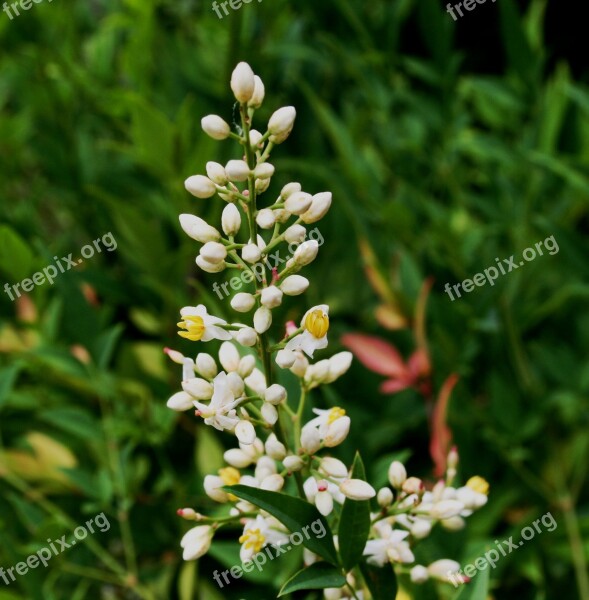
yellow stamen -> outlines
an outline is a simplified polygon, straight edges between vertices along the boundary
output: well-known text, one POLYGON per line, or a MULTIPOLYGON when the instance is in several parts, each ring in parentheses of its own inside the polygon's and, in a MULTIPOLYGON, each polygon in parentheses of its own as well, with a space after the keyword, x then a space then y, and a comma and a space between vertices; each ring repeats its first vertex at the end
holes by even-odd
POLYGON ((479 476, 472 476, 465 485, 474 491, 488 496, 489 488, 489 483, 483 478, 479 476))
POLYGON ((199 316, 187 316, 176 325, 181 329, 185 329, 187 331, 179 331, 178 334, 183 337, 192 341, 198 341, 202 339, 205 329, 204 320, 199 316))
POLYGON ((330 425, 331 424, 338 419, 346 415, 346 411, 343 409, 339 407, 333 407, 329 412, 327 423, 330 425))
POLYGON ((254 553, 259 553, 265 543, 266 539, 261 533, 259 529, 249 529, 239 538, 239 542, 243 544, 245 549, 253 549, 254 553))
POLYGON ((227 467, 219 470, 219 475, 225 485, 229 486, 236 485, 239 483, 241 477, 240 472, 236 469, 232 467, 227 467))
POLYGON ((314 337, 319 339, 324 337, 327 333, 329 328, 329 316, 320 309, 316 309, 308 314, 305 320, 304 325, 305 329, 311 333, 314 337))

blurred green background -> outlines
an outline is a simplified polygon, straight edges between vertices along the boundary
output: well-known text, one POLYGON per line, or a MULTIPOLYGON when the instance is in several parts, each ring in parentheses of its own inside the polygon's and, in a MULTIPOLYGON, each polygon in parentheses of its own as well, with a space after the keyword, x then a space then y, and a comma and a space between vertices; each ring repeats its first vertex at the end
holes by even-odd
MULTIPOLYGON (((447 556, 468 563, 490 542, 505 539, 550 510, 559 524, 503 559, 492 573, 491 598, 527 600, 588 599, 589 511, 587 468, 589 453, 589 261, 589 87, 582 19, 575 8, 547 1, 485 3, 454 23, 440 0, 262 0, 218 20, 208 0, 95 0, 83 3, 41 2, 12 20, 0 12, 0 285, 15 283, 111 231, 118 244, 15 302, 0 293, 0 563, 5 569, 103 511, 113 527, 6 586, 0 581, 0 600, 31 599, 199 598, 270 599, 293 565, 287 561, 219 593, 211 571, 233 563, 236 548, 229 534, 198 564, 181 562, 179 539, 189 526, 174 514, 180 506, 211 507, 202 489, 202 477, 220 467, 224 445, 234 442, 166 409, 166 399, 178 389, 180 371, 161 352, 166 345, 194 355, 195 345, 176 337, 178 308, 204 301, 215 314, 228 315, 226 306, 210 293, 214 278, 195 269, 196 244, 181 233, 176 215, 185 211, 218 221, 221 203, 197 200, 184 192, 183 179, 204 170, 205 161, 235 158, 233 146, 208 139, 200 130, 200 117, 213 111, 231 122, 230 71, 240 59, 248 61, 265 82, 267 93, 258 126, 279 106, 292 103, 299 111, 294 133, 271 157, 277 169, 271 191, 295 179, 311 192, 333 190, 334 206, 318 227, 326 242, 312 268, 304 307, 325 302, 331 306, 330 346, 320 358, 342 349, 341 336, 349 332, 379 335, 408 357, 416 347, 411 327, 422 283, 432 277, 426 324, 435 393, 452 372, 460 376, 449 406, 448 421, 461 454, 460 477, 480 474, 491 483, 490 502, 462 532, 435 536, 421 549, 423 562, 447 556), (554 234, 560 249, 451 303, 443 285, 459 282, 554 234), (377 310, 384 302, 408 327, 384 327, 377 310), (375 290, 375 272, 387 286, 375 290)), ((318 406, 343 405, 352 419, 352 433, 339 455, 348 461, 359 447, 377 485, 392 456, 405 458, 411 473, 432 480, 426 401, 412 388, 390 396, 378 391, 383 379, 356 361, 347 376, 312 397, 318 406)), ((454 591, 402 582, 414 600, 452 597, 454 591)), ((301 306, 293 303, 284 308, 283 318, 301 318, 301 306)))

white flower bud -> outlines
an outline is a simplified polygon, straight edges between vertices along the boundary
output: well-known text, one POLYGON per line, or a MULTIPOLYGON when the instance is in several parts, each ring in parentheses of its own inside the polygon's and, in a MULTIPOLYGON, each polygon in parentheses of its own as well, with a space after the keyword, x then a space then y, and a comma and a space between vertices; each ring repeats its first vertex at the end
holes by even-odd
POLYGON ((261 413, 264 420, 267 424, 273 425, 277 422, 278 418, 278 412, 275 406, 266 402, 265 402, 261 409, 261 413))
POLYGON ((179 217, 180 225, 186 234, 193 239, 202 243, 219 240, 220 234, 215 228, 211 226, 199 217, 189 214, 181 214, 179 217))
POLYGON ((346 479, 339 487, 340 491, 348 498, 355 500, 367 500, 375 496, 376 492, 372 486, 366 482, 359 479, 346 479))
POLYGON ((291 213, 296 215, 300 215, 306 212, 311 205, 312 201, 312 196, 306 192, 300 191, 301 192, 296 192, 289 196, 289 197, 285 202, 285 209, 291 213))
POLYGON ((227 255, 227 251, 223 245, 217 242, 207 242, 200 250, 200 254, 205 260, 214 264, 224 261, 227 255))
POLYGON ((253 328, 249 327, 243 327, 236 333, 235 338, 240 344, 246 347, 251 347, 255 345, 258 340, 258 336, 256 332, 253 328))
POLYGON ((290 243, 296 243, 298 244, 303 242, 305 238, 307 233, 305 227, 299 224, 294 224, 285 230, 284 234, 285 236, 285 240, 290 243))
POLYGON ((429 574, 427 568, 421 565, 417 565, 411 569, 410 574, 411 580, 413 583, 420 584, 425 583, 429 578, 429 574))
POLYGON ((218 372, 218 368, 216 363, 213 357, 206 353, 199 353, 196 358, 196 369, 199 374, 206 379, 212 379, 216 376, 218 372))
POLYGON ((255 179, 255 189, 258 194, 261 194, 265 192, 269 188, 271 180, 269 178, 267 179, 255 179))
POLYGON ((256 216, 256 221, 259 227, 263 229, 269 229, 275 225, 275 218, 274 213, 270 208, 265 208, 260 210, 256 216))
POLYGON ((225 261, 221 261, 217 263, 213 263, 205 259, 202 255, 198 255, 195 260, 197 266, 207 273, 217 273, 223 271, 226 267, 225 261))
POLYGON ((460 569, 460 564, 454 560, 448 559, 440 559, 429 565, 427 569, 428 573, 430 576, 443 581, 449 581, 449 573, 452 574, 457 573, 460 569))
POLYGON ((449 531, 458 531, 464 529, 466 523, 464 519, 460 516, 455 516, 448 519, 441 520, 441 524, 443 528, 449 531))
POLYGON ((191 395, 184 391, 176 393, 168 399, 167 403, 167 407, 175 411, 180 412, 188 410, 194 407, 193 402, 194 399, 191 395))
POLYGON ((241 160, 230 160, 225 167, 225 171, 229 180, 236 182, 242 182, 247 180, 250 173, 249 167, 245 161, 241 160))
POLYGON ((348 470, 344 463, 338 459, 331 457, 323 457, 319 467, 319 471, 330 477, 341 478, 347 477, 348 473, 348 470))
POLYGON ((293 193, 300 192, 302 188, 301 184, 297 182, 292 182, 287 184, 283 187, 281 191, 280 196, 283 201, 287 200, 293 193))
POLYGON ((301 219, 307 224, 312 224, 324 217, 327 213, 332 203, 332 196, 331 192, 322 192, 313 196, 311 205, 308 210, 301 215, 301 219))
POLYGON ((265 162, 256 166, 254 173, 255 177, 261 179, 268 179, 273 176, 275 171, 275 167, 269 163, 265 162))
POLYGON ((302 276, 298 275, 291 275, 286 277, 279 286, 283 293, 289 296, 296 296, 301 294, 306 291, 309 285, 309 280, 302 276))
POLYGON ((344 351, 336 354, 329 359, 329 372, 325 379, 325 383, 331 383, 347 372, 351 365, 353 358, 353 356, 351 352, 344 351))
POLYGON ((281 223, 285 223, 290 219, 292 215, 287 211, 284 209, 274 209, 274 214, 276 221, 277 222, 281 223))
POLYGON ((177 364, 184 365, 186 361, 190 361, 191 359, 186 358, 183 354, 177 351, 173 350, 169 348, 164 348, 164 351, 171 360, 177 364))
POLYGON ((377 501, 379 505, 383 508, 388 508, 392 504, 393 500, 393 492, 387 487, 382 487, 378 492, 377 497, 377 501))
POLYGON ((324 516, 328 516, 332 512, 333 508, 333 496, 327 491, 319 491, 315 497, 315 504, 319 512, 324 516))
POLYGON ((301 447, 306 454, 311 455, 315 454, 319 450, 321 446, 320 434, 318 428, 311 426, 303 427, 301 433, 301 437, 300 439, 301 447))
POLYGON ((230 85, 236 99, 241 103, 245 103, 252 99, 256 85, 254 73, 250 66, 245 62, 240 62, 235 68, 231 77, 230 85))
POLYGON ((275 434, 271 434, 266 441, 265 448, 266 454, 275 460, 281 461, 285 458, 286 454, 286 449, 284 445, 276 438, 275 434))
POLYGON ((224 454, 224 460, 230 465, 236 468, 241 469, 245 468, 251 465, 253 461, 251 455, 244 451, 240 449, 229 449, 224 454))
POLYGON ((264 397, 265 401, 276 406, 285 400, 287 395, 286 390, 282 385, 278 384, 273 384, 265 390, 264 397))
POLYGON ((265 306, 261 306, 255 311, 253 320, 254 322, 254 327, 257 333, 262 334, 270 328, 272 321, 272 314, 270 310, 265 306))
POLYGON ((205 380, 200 378, 192 378, 182 382, 182 386, 183 390, 192 396, 195 400, 210 400, 213 394, 213 388, 212 384, 205 380))
POLYGON ((250 134, 249 138, 251 147, 255 149, 258 149, 258 147, 263 137, 262 133, 256 130, 252 129, 251 131, 250 129, 250 134))
POLYGON ((246 385, 256 394, 263 397, 266 387, 266 380, 264 375, 258 368, 254 368, 252 372, 245 380, 246 385))
POLYGON ((185 181, 185 186, 186 190, 196 197, 199 198, 208 198, 213 196, 216 191, 216 185, 208 178, 202 175, 190 176, 185 181))
POLYGON ((412 536, 417 539, 423 539, 429 535, 431 531, 432 527, 431 522, 424 519, 418 519, 412 526, 410 530, 412 536))
POLYGON ((227 383, 229 388, 233 394, 237 398, 243 396, 244 390, 244 381, 235 370, 227 374, 227 383))
POLYGON ((351 418, 344 416, 337 419, 329 425, 324 440, 325 447, 334 447, 342 443, 348 435, 351 423, 351 418))
POLYGON ((238 208, 233 204, 228 204, 224 209, 222 213, 222 226, 224 233, 228 236, 234 236, 238 233, 241 226, 241 216, 238 208))
POLYGON ((226 186, 228 179, 224 167, 220 164, 216 162, 210 161, 206 163, 206 169, 207 175, 212 182, 220 186, 226 186))
POLYGON ((279 144, 286 140, 292 130, 296 116, 296 111, 294 107, 290 106, 288 107, 283 107, 274 112, 269 121, 268 128, 271 134, 270 138, 269 138, 272 143, 279 144))
POLYGON ((304 461, 298 456, 294 455, 290 455, 283 460, 283 464, 287 470, 291 472, 300 471, 304 465, 304 461))
POLYGON ((260 489, 276 492, 279 492, 283 488, 284 484, 284 478, 279 474, 272 474, 264 479, 260 485, 260 489))
POLYGON ((299 377, 304 377, 306 371, 309 366, 309 362, 305 355, 301 352, 295 352, 295 361, 290 369, 292 373, 299 377))
POLYGON ((446 519, 459 515, 464 509, 464 505, 460 502, 456 500, 443 500, 433 505, 430 510, 430 514, 432 518, 437 520, 446 519))
POLYGON ((253 94, 251 98, 248 102, 248 106, 252 108, 257 109, 262 105, 265 95, 265 87, 262 80, 259 76, 255 75, 254 78, 255 83, 254 88, 253 94))
POLYGON ((224 341, 221 345, 219 352, 219 359, 224 370, 228 372, 237 371, 239 364, 241 358, 239 352, 234 344, 228 341, 224 341))
POLYGON ((255 297, 251 294, 242 292, 237 294, 231 299, 230 304, 232 308, 238 312, 244 313, 250 311, 254 306, 256 302, 255 297))
POLYGON ((238 439, 242 444, 249 445, 253 444, 256 438, 255 430, 251 422, 243 420, 238 422, 235 428, 235 434, 238 439))
POLYGON ((317 384, 321 384, 329 373, 329 361, 326 359, 317 362, 309 366, 305 373, 304 379, 307 384, 315 383, 317 384))
POLYGON ((182 538, 180 544, 183 549, 183 560, 195 560, 207 553, 211 545, 213 534, 213 528, 207 525, 203 525, 190 529, 182 538))
POLYGON ((288 368, 292 367, 296 359, 296 355, 290 350, 283 349, 278 352, 276 356, 276 363, 282 368, 288 368))
POLYGON ((407 478, 407 474, 406 470, 404 466, 401 462, 397 461, 393 461, 389 467, 388 474, 388 479, 391 485, 395 489, 400 489, 403 485, 407 478))
POLYGON ((254 355, 246 355, 240 359, 238 367, 237 372, 240 376, 240 377, 245 378, 249 376, 252 372, 255 367, 256 361, 254 355))
POLYGON ((241 252, 242 258, 245 262, 247 262, 251 264, 255 263, 259 261, 261 257, 261 252, 259 247, 256 244, 250 243, 243 247, 241 252))
POLYGON ((207 115, 201 119, 201 125, 204 132, 212 138, 218 140, 226 139, 230 134, 230 128, 229 124, 217 115, 207 115))
POLYGON ((278 306, 282 303, 283 293, 278 287, 272 285, 265 288, 261 291, 261 301, 262 305, 268 308, 274 308, 278 306))
POLYGON ((203 484, 205 492, 209 497, 217 502, 224 503, 228 501, 228 497, 227 493, 220 488, 224 486, 223 480, 218 476, 210 475, 206 475, 203 484))
POLYGON ((421 479, 414 477, 410 477, 402 484, 402 489, 405 493, 410 494, 420 494, 424 492, 425 487, 421 479))
POLYGON ((294 254, 292 259, 294 264, 299 267, 305 266, 311 263, 316 257, 318 253, 319 246, 317 240, 309 240, 302 243, 296 250, 294 254))

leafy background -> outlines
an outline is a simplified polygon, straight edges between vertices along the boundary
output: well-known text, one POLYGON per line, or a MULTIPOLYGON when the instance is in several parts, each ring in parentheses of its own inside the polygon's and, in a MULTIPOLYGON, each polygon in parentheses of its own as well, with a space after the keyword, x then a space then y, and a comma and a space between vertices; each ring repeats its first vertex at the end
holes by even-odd
MULTIPOLYGON (((308 191, 333 190, 336 203, 319 228, 326 242, 311 272, 307 304, 330 303, 332 319, 330 354, 339 349, 343 333, 376 333, 408 355, 414 349, 410 329, 386 331, 374 315, 380 300, 367 278, 360 249, 371 248, 400 312, 410 320, 424 280, 434 278, 426 319, 436 390, 451 372, 460 377, 451 399, 448 421, 461 454, 461 477, 479 473, 491 482, 490 501, 464 532, 434 537, 420 550, 423 562, 445 556, 468 562, 495 540, 510 537, 550 509, 559 524, 502 560, 491 574, 491 598, 529 600, 588 598, 589 508, 587 486, 589 365, 587 361, 589 274, 587 235, 589 182, 589 93, 581 19, 576 10, 545 1, 485 3, 455 24, 438 0, 325 0, 321 3, 285 0, 255 2, 219 21, 208 2, 193 0, 96 0, 86 3, 42 2, 12 21, 0 14, 0 199, 0 283, 14 283, 110 231, 117 238, 117 251, 102 253, 13 304, 3 292, 0 298, 0 564, 6 568, 103 510, 113 523, 110 531, 92 537, 104 550, 84 544, 0 590, 0 599, 163 598, 270 598, 293 571, 297 553, 219 593, 211 571, 235 563, 236 547, 228 535, 199 563, 182 564, 177 541, 188 526, 174 515, 179 506, 211 507, 200 482, 221 464, 223 445, 231 442, 166 409, 165 400, 178 386, 179 369, 164 360, 164 345, 195 353, 174 334, 178 307, 201 300, 222 316, 227 308, 211 293, 212 277, 195 270, 195 245, 180 234, 176 214, 190 211, 211 220, 220 218, 219 204, 196 201, 183 190, 184 177, 202 171, 206 161, 232 158, 227 146, 208 139, 199 129, 200 116, 214 111, 231 121, 229 73, 238 60, 247 60, 264 79, 268 93, 261 118, 285 103, 296 105, 299 117, 292 138, 274 152, 274 191, 289 180, 301 180, 308 191), (456 283, 554 234, 560 249, 452 303, 442 289, 446 282, 456 283)), ((350 461, 360 448, 371 480, 382 484, 387 459, 402 455, 412 473, 432 479, 426 407, 420 394, 409 389, 392 396, 379 393, 381 378, 356 362, 344 380, 313 398, 318 406, 343 405, 352 417, 353 430, 339 457, 350 461)), ((406 593, 417 600, 450 597, 454 591, 428 585, 418 590, 402 579, 406 593)), ((288 304, 282 317, 299 318, 302 307, 288 304)))

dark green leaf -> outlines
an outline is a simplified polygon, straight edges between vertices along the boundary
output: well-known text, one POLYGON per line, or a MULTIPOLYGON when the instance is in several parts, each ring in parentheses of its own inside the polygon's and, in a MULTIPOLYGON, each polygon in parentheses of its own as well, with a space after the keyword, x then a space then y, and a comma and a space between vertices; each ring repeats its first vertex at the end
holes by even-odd
MULTIPOLYGON (((339 547, 339 552, 344 569, 349 572, 360 560, 369 534, 370 526, 370 500, 358 501, 347 498, 344 503, 341 514, 338 533, 339 547)), ((359 453, 357 452, 352 469, 352 478, 366 480, 365 469, 359 453)))
POLYGON ((373 599, 374 600, 394 600, 397 594, 398 586, 396 575, 391 565, 387 564, 382 567, 372 565, 362 561, 360 568, 373 599))

